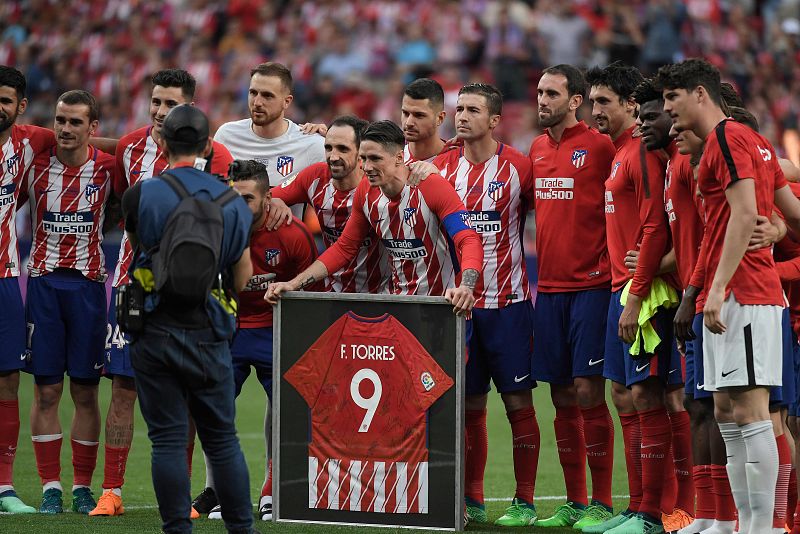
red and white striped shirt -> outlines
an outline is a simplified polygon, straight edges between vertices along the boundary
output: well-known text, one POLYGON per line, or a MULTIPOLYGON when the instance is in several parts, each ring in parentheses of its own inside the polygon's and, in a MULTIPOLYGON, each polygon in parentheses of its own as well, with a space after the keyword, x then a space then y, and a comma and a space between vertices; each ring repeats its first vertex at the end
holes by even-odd
POLYGON ((428 513, 428 452, 426 444, 426 411, 453 386, 453 381, 407 329, 389 313, 377 318, 360 317, 349 311, 331 325, 283 376, 304 398, 311 412, 311 438, 308 449, 309 508, 315 508, 392 513, 428 513))
POLYGON ((530 299, 531 295, 524 258, 521 234, 523 230, 527 211, 533 205, 533 183, 530 159, 512 147, 498 142, 497 151, 490 159, 478 164, 470 163, 463 154, 463 149, 448 151, 435 159, 434 163, 464 203, 469 214, 471 224, 482 238, 484 253, 483 275, 475 289, 477 300, 475 306, 479 308, 501 308, 513 303, 530 299))
POLYGON ((416 187, 405 186, 395 198, 389 198, 377 187, 372 187, 368 180, 363 180, 356 189, 351 216, 342 235, 335 245, 324 252, 319 259, 331 273, 351 260, 371 229, 379 236, 390 258, 389 263, 392 275, 391 292, 395 294, 442 296, 447 288, 456 286, 456 267, 450 239, 454 240, 457 251, 462 252, 460 270, 473 269, 481 272, 482 250, 478 237, 470 227, 467 214, 462 203, 451 187, 441 176, 432 174, 416 187), (472 250, 473 238, 476 250, 472 250), (463 253, 468 250, 467 258, 463 253))
POLYGON ((35 126, 19 125, 12 125, 10 138, 0 148, 0 278, 18 277, 20 273, 15 217, 18 207, 23 204, 27 195, 25 191, 24 176, 26 169, 36 154, 52 147, 56 143, 53 131, 35 126))
MULTIPOLYGON (((356 187, 346 192, 336 189, 327 163, 321 162, 306 167, 295 177, 272 189, 273 196, 282 200, 289 205, 299 204, 308 202, 314 207, 319 223, 326 248, 331 247, 339 238, 351 213, 356 187)), ((345 267, 329 275, 327 282, 328 289, 335 292, 356 293, 388 293, 389 270, 387 254, 374 232, 370 232, 357 253, 345 267)))
MULTIPOLYGON (((167 169, 169 164, 161 149, 151 135, 153 126, 145 126, 125 135, 119 140, 115 153, 116 162, 113 183, 113 190, 115 195, 121 198, 123 193, 140 180, 148 179, 159 175, 167 169)), ((127 273, 133 255, 133 251, 127 239, 127 235, 123 234, 118 259, 113 278, 113 286, 117 287, 128 283, 129 279, 127 273)), ((228 167, 233 160, 229 152, 222 144, 214 142, 210 173, 227 176, 228 167)))
POLYGON ((106 279, 105 260, 101 245, 103 239, 102 228, 105 217, 105 206, 111 192, 111 178, 113 173, 114 157, 98 150, 90 146, 87 160, 81 167, 68 167, 60 162, 53 148, 37 154, 26 174, 33 230, 33 241, 28 268, 30 276, 40 276, 61 268, 77 269, 89 279, 102 282, 106 279))

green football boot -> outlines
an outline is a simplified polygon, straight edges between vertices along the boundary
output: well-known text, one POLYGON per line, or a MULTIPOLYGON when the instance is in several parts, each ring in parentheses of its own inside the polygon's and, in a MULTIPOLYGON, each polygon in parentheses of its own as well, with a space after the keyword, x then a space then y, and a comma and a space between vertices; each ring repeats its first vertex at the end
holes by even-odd
POLYGON ((494 524, 498 526, 515 527, 531 526, 535 524, 537 518, 535 506, 515 498, 510 506, 506 509, 505 514, 496 520, 494 524))
POLYGON ((582 518, 572 525, 574 529, 582 531, 584 528, 601 524, 607 521, 613 517, 612 510, 601 504, 597 503, 591 503, 586 509, 582 518))
POLYGON ((42 503, 39 508, 39 513, 48 514, 57 514, 63 512, 63 500, 62 496, 63 494, 61 490, 54 488, 50 488, 43 493, 42 503))
POLYGON ((570 527, 583 518, 587 508, 570 501, 558 507, 552 517, 545 519, 537 519, 535 526, 540 527, 570 527))

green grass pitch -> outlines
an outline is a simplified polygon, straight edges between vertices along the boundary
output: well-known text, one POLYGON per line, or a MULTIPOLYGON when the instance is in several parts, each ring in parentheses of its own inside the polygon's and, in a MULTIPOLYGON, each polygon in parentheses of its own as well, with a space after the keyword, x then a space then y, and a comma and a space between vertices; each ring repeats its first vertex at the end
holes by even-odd
MULTIPOLYGON (((134 442, 129 458, 123 495, 126 512, 122 517, 92 518, 68 512, 55 516, 34 515, 22 516, 0 515, 0 534, 52 533, 67 534, 154 534, 160 532, 160 522, 150 476, 150 446, 137 403, 137 413, 134 442)), ((485 481, 488 514, 492 521, 501 515, 513 495, 514 485, 510 429, 498 394, 491 392, 489 409, 489 456, 485 481)), ((536 486, 537 508, 540 517, 548 517, 555 508, 562 503, 565 490, 555 445, 553 426, 554 411, 549 398, 549 387, 543 383, 534 393, 538 419, 541 430, 541 452, 536 486)), ((252 377, 247 381, 237 404, 237 427, 251 474, 251 494, 255 500, 259 492, 264 470, 262 429, 265 400, 260 384, 252 377)), ((23 372, 20 389, 21 430, 15 466, 15 486, 22 499, 30 505, 37 506, 42 498, 32 450, 28 417, 32 393, 32 378, 23 372)), ((262 532, 295 532, 299 533, 354 532, 387 533, 395 530, 386 528, 367 528, 282 524, 256 521, 256 528, 262 532)), ((60 407, 65 440, 62 450, 62 483, 65 489, 65 506, 69 507, 72 472, 68 432, 72 411, 70 399, 66 390, 60 407)), ((614 496, 628 493, 619 423, 614 415, 616 428, 614 496)), ((192 484, 193 496, 202 489, 204 481, 204 467, 199 442, 196 448, 192 484)), ((548 529, 538 528, 508 529, 468 526, 469 532, 496 532, 501 531, 575 533, 570 529, 548 529)), ((201 533, 225 533, 222 522, 202 518, 194 522, 194 531, 201 533)), ((101 434, 101 447, 93 482, 95 497, 101 492, 103 462, 101 434)), ((102 380, 100 388, 100 402, 103 419, 107 410, 110 393, 110 381, 102 380)), ((615 510, 627 504, 627 498, 614 501, 615 510)), ((398 532, 411 532, 405 528, 398 532)))

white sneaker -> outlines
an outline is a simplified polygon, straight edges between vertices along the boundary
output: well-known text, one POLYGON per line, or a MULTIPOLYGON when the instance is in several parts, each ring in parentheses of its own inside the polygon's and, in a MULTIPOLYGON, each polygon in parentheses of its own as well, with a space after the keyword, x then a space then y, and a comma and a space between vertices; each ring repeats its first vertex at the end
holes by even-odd
POLYGON ((208 515, 208 519, 222 519, 221 510, 221 505, 217 505, 212 508, 212 509, 208 515))
POLYGON ((272 496, 261 496, 259 503, 259 516, 262 521, 272 521, 272 496))

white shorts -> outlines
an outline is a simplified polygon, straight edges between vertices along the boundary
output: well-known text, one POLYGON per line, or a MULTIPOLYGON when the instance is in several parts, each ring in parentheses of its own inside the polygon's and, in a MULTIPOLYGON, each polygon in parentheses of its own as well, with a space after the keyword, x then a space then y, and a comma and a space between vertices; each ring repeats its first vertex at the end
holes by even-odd
POLYGON ((722 334, 713 334, 704 324, 703 341, 703 361, 705 377, 704 390, 715 391, 721 388, 739 386, 779 386, 782 382, 782 344, 781 323, 782 307, 773 305, 741 305, 731 292, 723 304, 721 312, 722 321, 726 326, 726 331, 722 334))

